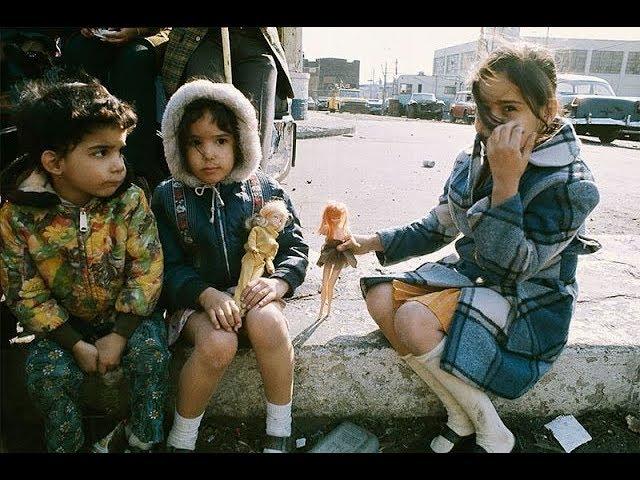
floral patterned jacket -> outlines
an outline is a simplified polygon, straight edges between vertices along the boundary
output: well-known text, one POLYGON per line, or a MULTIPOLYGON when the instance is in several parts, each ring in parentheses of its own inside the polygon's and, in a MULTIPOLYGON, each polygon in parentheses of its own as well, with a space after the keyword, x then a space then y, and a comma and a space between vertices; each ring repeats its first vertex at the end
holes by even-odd
POLYGON ((155 220, 142 189, 126 181, 109 199, 94 198, 83 207, 78 207, 59 198, 42 172, 33 172, 12 191, 2 193, 8 200, 0 209, 0 281, 9 307, 28 332, 48 335, 69 350, 83 336, 69 322, 70 316, 96 325, 114 322, 113 331, 128 338, 142 320, 153 312, 161 290, 163 273, 163 257, 155 220))

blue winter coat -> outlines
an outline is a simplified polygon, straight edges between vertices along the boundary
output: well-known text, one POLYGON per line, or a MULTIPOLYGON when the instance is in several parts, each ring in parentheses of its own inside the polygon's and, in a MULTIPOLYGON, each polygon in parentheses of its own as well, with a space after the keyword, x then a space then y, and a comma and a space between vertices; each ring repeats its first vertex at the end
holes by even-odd
MULTIPOLYGON (((212 188, 203 189, 202 195, 198 195, 195 188, 183 187, 189 230, 194 247, 186 246, 177 225, 173 189, 174 180, 167 180, 156 188, 152 201, 152 207, 157 223, 164 254, 164 280, 162 297, 171 312, 179 308, 199 308, 198 298, 201 292, 210 286, 223 291, 237 284, 241 267, 241 261, 249 232, 244 225, 244 221, 253 214, 253 203, 248 182, 237 182, 219 185, 219 198, 212 188), (212 199, 215 211, 211 224, 211 213, 212 199)), ((274 261, 275 271, 270 277, 284 279, 291 286, 286 296, 291 296, 293 292, 304 280, 308 263, 308 247, 303 238, 298 216, 289 198, 276 181, 258 171, 265 202, 274 197, 283 198, 294 219, 277 237, 279 248, 274 261)))
POLYGON ((424 218, 409 225, 378 231, 384 250, 378 254, 381 265, 388 265, 436 251, 454 240, 461 232, 463 236, 455 244, 459 258, 451 262, 448 258, 435 263, 425 263, 414 271, 392 276, 361 278, 363 296, 372 285, 395 278, 414 284, 461 288, 461 294, 448 335, 440 367, 480 388, 511 399, 521 396, 547 372, 566 344, 570 321, 576 302, 578 289, 576 277, 577 255, 597 251, 599 243, 584 237, 584 222, 600 198, 590 170, 580 157, 580 144, 571 125, 566 122, 554 136, 534 149, 528 166, 520 182, 519 193, 496 207, 491 207, 492 181, 477 188, 476 183, 481 167, 482 145, 477 137, 472 151, 459 154, 438 205, 424 218), (491 299, 484 286, 498 293, 500 297, 491 299))

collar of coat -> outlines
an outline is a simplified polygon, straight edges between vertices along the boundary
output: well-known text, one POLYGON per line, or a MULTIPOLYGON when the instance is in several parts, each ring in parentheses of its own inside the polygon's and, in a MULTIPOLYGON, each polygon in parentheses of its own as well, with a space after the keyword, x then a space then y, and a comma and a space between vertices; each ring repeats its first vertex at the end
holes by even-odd
POLYGON ((260 164, 262 157, 256 110, 248 99, 237 89, 233 85, 225 83, 214 83, 208 80, 196 80, 183 85, 173 94, 168 102, 163 115, 162 124, 162 135, 166 160, 173 178, 192 188, 203 186, 202 182, 186 168, 186 160, 181 157, 178 141, 178 128, 186 106, 193 101, 199 98, 207 98, 220 102, 226 106, 233 112, 237 120, 239 137, 238 141, 242 159, 236 159, 234 167, 222 183, 244 182, 253 174, 260 164))
MULTIPOLYGON (((577 159, 580 155, 580 151, 581 143, 576 134, 572 124, 563 119, 559 119, 559 126, 550 138, 534 148, 528 163, 541 167, 560 167, 568 165, 577 159)), ((474 159, 481 158, 483 147, 480 136, 477 134, 471 151, 466 151, 474 159)))

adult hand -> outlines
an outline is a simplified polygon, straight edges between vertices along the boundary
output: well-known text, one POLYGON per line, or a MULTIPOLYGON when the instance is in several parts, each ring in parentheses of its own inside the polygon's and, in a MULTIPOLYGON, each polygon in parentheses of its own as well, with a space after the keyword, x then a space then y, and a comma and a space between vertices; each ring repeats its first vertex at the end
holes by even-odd
POLYGON ((224 292, 218 290, 212 287, 209 287, 200 294, 199 301, 203 309, 208 315, 215 329, 222 328, 227 331, 236 331, 241 327, 242 323, 240 315, 240 311, 232 296, 224 292))
POLYGON ((360 255, 368 253, 372 251, 382 251, 383 247, 377 234, 373 234, 369 235, 352 235, 345 241, 337 246, 336 249, 340 251, 350 250, 354 255, 360 255))
POLYGON ((493 180, 492 205, 498 205, 518 192, 519 182, 527 166, 536 138, 536 132, 526 132, 517 122, 513 121, 499 126, 494 129, 487 141, 487 155, 493 180))
POLYGON ((97 365, 99 373, 104 375, 105 373, 114 369, 119 365, 122 353, 127 343, 127 339, 121 335, 113 332, 97 340, 95 346, 98 352, 98 360, 97 365))
POLYGON ((279 278, 270 278, 260 277, 249 282, 242 293, 241 297, 241 301, 246 311, 250 310, 257 305, 263 307, 272 301, 283 297, 289 289, 289 284, 285 281, 279 278))
POLYGON ((87 373, 93 373, 97 371, 98 350, 95 346, 87 342, 81 340, 81 341, 76 342, 72 348, 72 353, 80 368, 87 373))
POLYGON ((123 28, 112 31, 106 32, 104 34, 104 41, 109 43, 118 44, 123 44, 127 43, 131 41, 135 38, 143 35, 144 31, 146 31, 146 28, 139 28, 123 28))
POLYGON ((83 36, 87 38, 91 38, 94 37, 93 30, 90 28, 82 28, 81 27, 80 32, 83 36))

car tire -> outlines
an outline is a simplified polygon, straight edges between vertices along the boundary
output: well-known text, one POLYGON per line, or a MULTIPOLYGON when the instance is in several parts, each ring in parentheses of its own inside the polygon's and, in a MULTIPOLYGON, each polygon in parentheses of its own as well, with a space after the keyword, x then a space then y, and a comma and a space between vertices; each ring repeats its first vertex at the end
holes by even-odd
POLYGON ((598 137, 599 138, 601 143, 604 144, 609 144, 613 142, 613 141, 617 139, 618 133, 617 131, 611 131, 613 132, 608 132, 599 134, 598 137))

